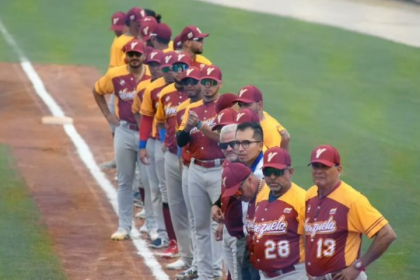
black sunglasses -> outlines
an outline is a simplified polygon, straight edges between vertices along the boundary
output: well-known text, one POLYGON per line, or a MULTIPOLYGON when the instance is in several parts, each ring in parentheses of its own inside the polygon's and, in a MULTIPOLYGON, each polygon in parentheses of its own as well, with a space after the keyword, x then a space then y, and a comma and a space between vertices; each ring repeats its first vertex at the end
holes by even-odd
POLYGON ((176 63, 178 64, 173 64, 172 66, 172 70, 175 72, 184 71, 190 67, 186 64, 182 63, 176 63))
POLYGON ((182 85, 186 86, 191 85, 193 86, 198 84, 199 81, 193 78, 187 78, 182 80, 182 85))
POLYGON ((266 167, 261 171, 263 171, 263 175, 266 177, 269 177, 273 175, 277 177, 280 177, 284 175, 286 169, 279 169, 271 167, 266 167))
POLYGON ((141 57, 142 55, 142 54, 138 52, 132 51, 128 52, 125 54, 129 57, 134 57, 132 56, 141 57))
POLYGON ((224 150, 228 148, 229 145, 233 150, 235 143, 235 141, 230 141, 232 142, 224 142, 226 143, 221 142, 218 144, 220 148, 224 150))

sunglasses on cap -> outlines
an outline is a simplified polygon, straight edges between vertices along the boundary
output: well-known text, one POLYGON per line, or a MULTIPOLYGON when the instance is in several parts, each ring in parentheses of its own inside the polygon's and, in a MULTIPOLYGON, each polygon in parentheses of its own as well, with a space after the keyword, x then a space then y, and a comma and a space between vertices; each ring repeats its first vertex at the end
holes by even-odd
POLYGON ((137 57, 141 57, 142 55, 143 54, 138 52, 132 51, 128 52, 125 54, 129 57, 133 57, 135 56, 137 57))
POLYGON ((182 80, 182 85, 186 86, 191 85, 193 86, 198 84, 199 81, 193 78, 187 78, 182 80))
POLYGON ((203 79, 200 81, 201 85, 208 86, 216 86, 218 83, 219 82, 213 79, 203 79))
POLYGON ((261 171, 263 171, 263 175, 266 177, 271 177, 274 173, 274 176, 279 177, 283 176, 285 172, 286 169, 279 169, 271 167, 266 167, 261 171))
POLYGON ((236 141, 232 141, 230 142, 224 142, 226 143, 221 142, 218 144, 221 149, 224 150, 228 148, 229 145, 233 150, 235 142, 236 141))
POLYGON ((168 72, 172 71, 171 67, 169 66, 165 67, 164 67, 160 70, 164 73, 170 73, 168 72))
POLYGON ((190 67, 186 64, 182 63, 177 63, 172 66, 172 70, 175 72, 184 71, 190 67))

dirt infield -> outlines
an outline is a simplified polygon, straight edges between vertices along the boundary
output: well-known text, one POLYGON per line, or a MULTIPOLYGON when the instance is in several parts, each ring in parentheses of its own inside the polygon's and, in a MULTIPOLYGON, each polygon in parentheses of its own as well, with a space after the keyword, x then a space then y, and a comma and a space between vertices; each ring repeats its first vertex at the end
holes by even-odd
MULTIPOLYGON (((111 233, 116 229, 117 217, 106 198, 80 160, 72 144, 61 126, 41 125, 41 117, 49 114, 48 109, 37 96, 19 65, 15 64, 0 63, 0 142, 11 147, 19 168, 41 212, 46 225, 53 239, 54 245, 69 279, 154 279, 150 271, 145 265, 131 242, 112 242, 109 238, 111 233)), ((62 108, 67 115, 74 118, 75 127, 91 148, 97 162, 107 161, 113 157, 111 135, 105 120, 96 105, 91 92, 94 81, 100 76, 95 69, 86 67, 45 65, 35 66, 48 91, 62 108)), ((163 266, 169 262, 163 260, 159 260, 163 266)), ((110 172, 108 176, 111 181, 114 174, 110 172)), ((166 271, 171 277, 176 273, 166 271)))

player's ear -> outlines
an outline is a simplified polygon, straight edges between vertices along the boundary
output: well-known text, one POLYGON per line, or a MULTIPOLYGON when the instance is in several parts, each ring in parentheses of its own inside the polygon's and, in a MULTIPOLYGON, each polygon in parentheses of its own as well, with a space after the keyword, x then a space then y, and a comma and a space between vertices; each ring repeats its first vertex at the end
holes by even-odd
POLYGON ((336 167, 338 172, 339 172, 340 175, 342 171, 342 166, 340 165, 336 167))
POLYGON ((220 90, 223 86, 223 82, 221 80, 219 83, 219 88, 220 90))
POLYGON ((293 167, 289 167, 288 170, 291 177, 294 173, 294 168, 293 167))

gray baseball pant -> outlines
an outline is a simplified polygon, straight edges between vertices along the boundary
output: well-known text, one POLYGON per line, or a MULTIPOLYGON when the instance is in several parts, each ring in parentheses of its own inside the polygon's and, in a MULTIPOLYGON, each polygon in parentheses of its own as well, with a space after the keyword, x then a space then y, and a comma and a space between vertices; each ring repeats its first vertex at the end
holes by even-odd
POLYGON ((214 233, 219 225, 211 219, 211 208, 213 204, 219 197, 221 193, 221 167, 205 168, 194 164, 194 159, 192 159, 188 176, 189 191, 197 239, 197 247, 193 249, 197 251, 197 262, 199 279, 213 279, 222 276, 222 244, 214 239, 214 233))
POLYGON ((296 270, 279 276, 270 278, 265 276, 263 272, 262 271, 258 272, 260 273, 260 279, 263 280, 306 280, 308 279, 305 268, 305 263, 300 263, 294 266, 296 270))
MULTIPOLYGON (((333 280, 331 273, 330 273, 320 277, 314 277, 310 276, 307 278, 304 279, 315 280, 321 280, 319 279, 326 280, 333 280)), ((367 280, 368 278, 365 272, 362 271, 359 275, 355 280, 367 280)), ((283 280, 283 278, 281 279, 283 280)), ((288 278, 287 280, 289 280, 288 278)))
POLYGON ((238 261, 237 256, 238 252, 237 243, 237 239, 236 237, 232 237, 228 232, 226 226, 224 226, 223 229, 223 255, 224 261, 231 276, 232 280, 240 280, 242 279, 240 266, 238 266, 238 261))
POLYGON ((178 163, 179 161, 178 156, 168 151, 165 154, 165 173, 167 190, 169 207, 171 215, 171 218, 177 241, 179 253, 183 261, 189 266, 191 265, 193 258, 193 254, 192 243, 190 237, 190 227, 187 212, 188 212, 182 190, 182 175, 178 163))
POLYGON ((197 238, 195 228, 194 220, 193 216, 191 203, 189 195, 189 190, 188 179, 189 169, 190 168, 185 165, 183 165, 182 176, 182 191, 185 203, 186 203, 188 217, 189 223, 189 235, 191 239, 192 243, 193 253, 193 258, 191 266, 192 269, 198 270, 197 263, 197 238))
POLYGON ((168 239, 163 213, 163 195, 160 188, 159 180, 157 172, 157 169, 163 169, 163 162, 160 162, 160 166, 156 160, 156 149, 158 146, 155 142, 161 142, 154 139, 149 138, 146 145, 146 149, 148 152, 150 159, 150 164, 146 166, 149 181, 151 192, 151 198, 153 209, 154 216, 157 222, 158 234, 159 238, 168 239))
MULTIPOLYGON (((115 115, 115 97, 116 99, 115 93, 110 95, 107 105, 110 112, 115 115)), ((115 133, 116 126, 113 124, 109 124, 110 128, 112 133, 115 133)))

